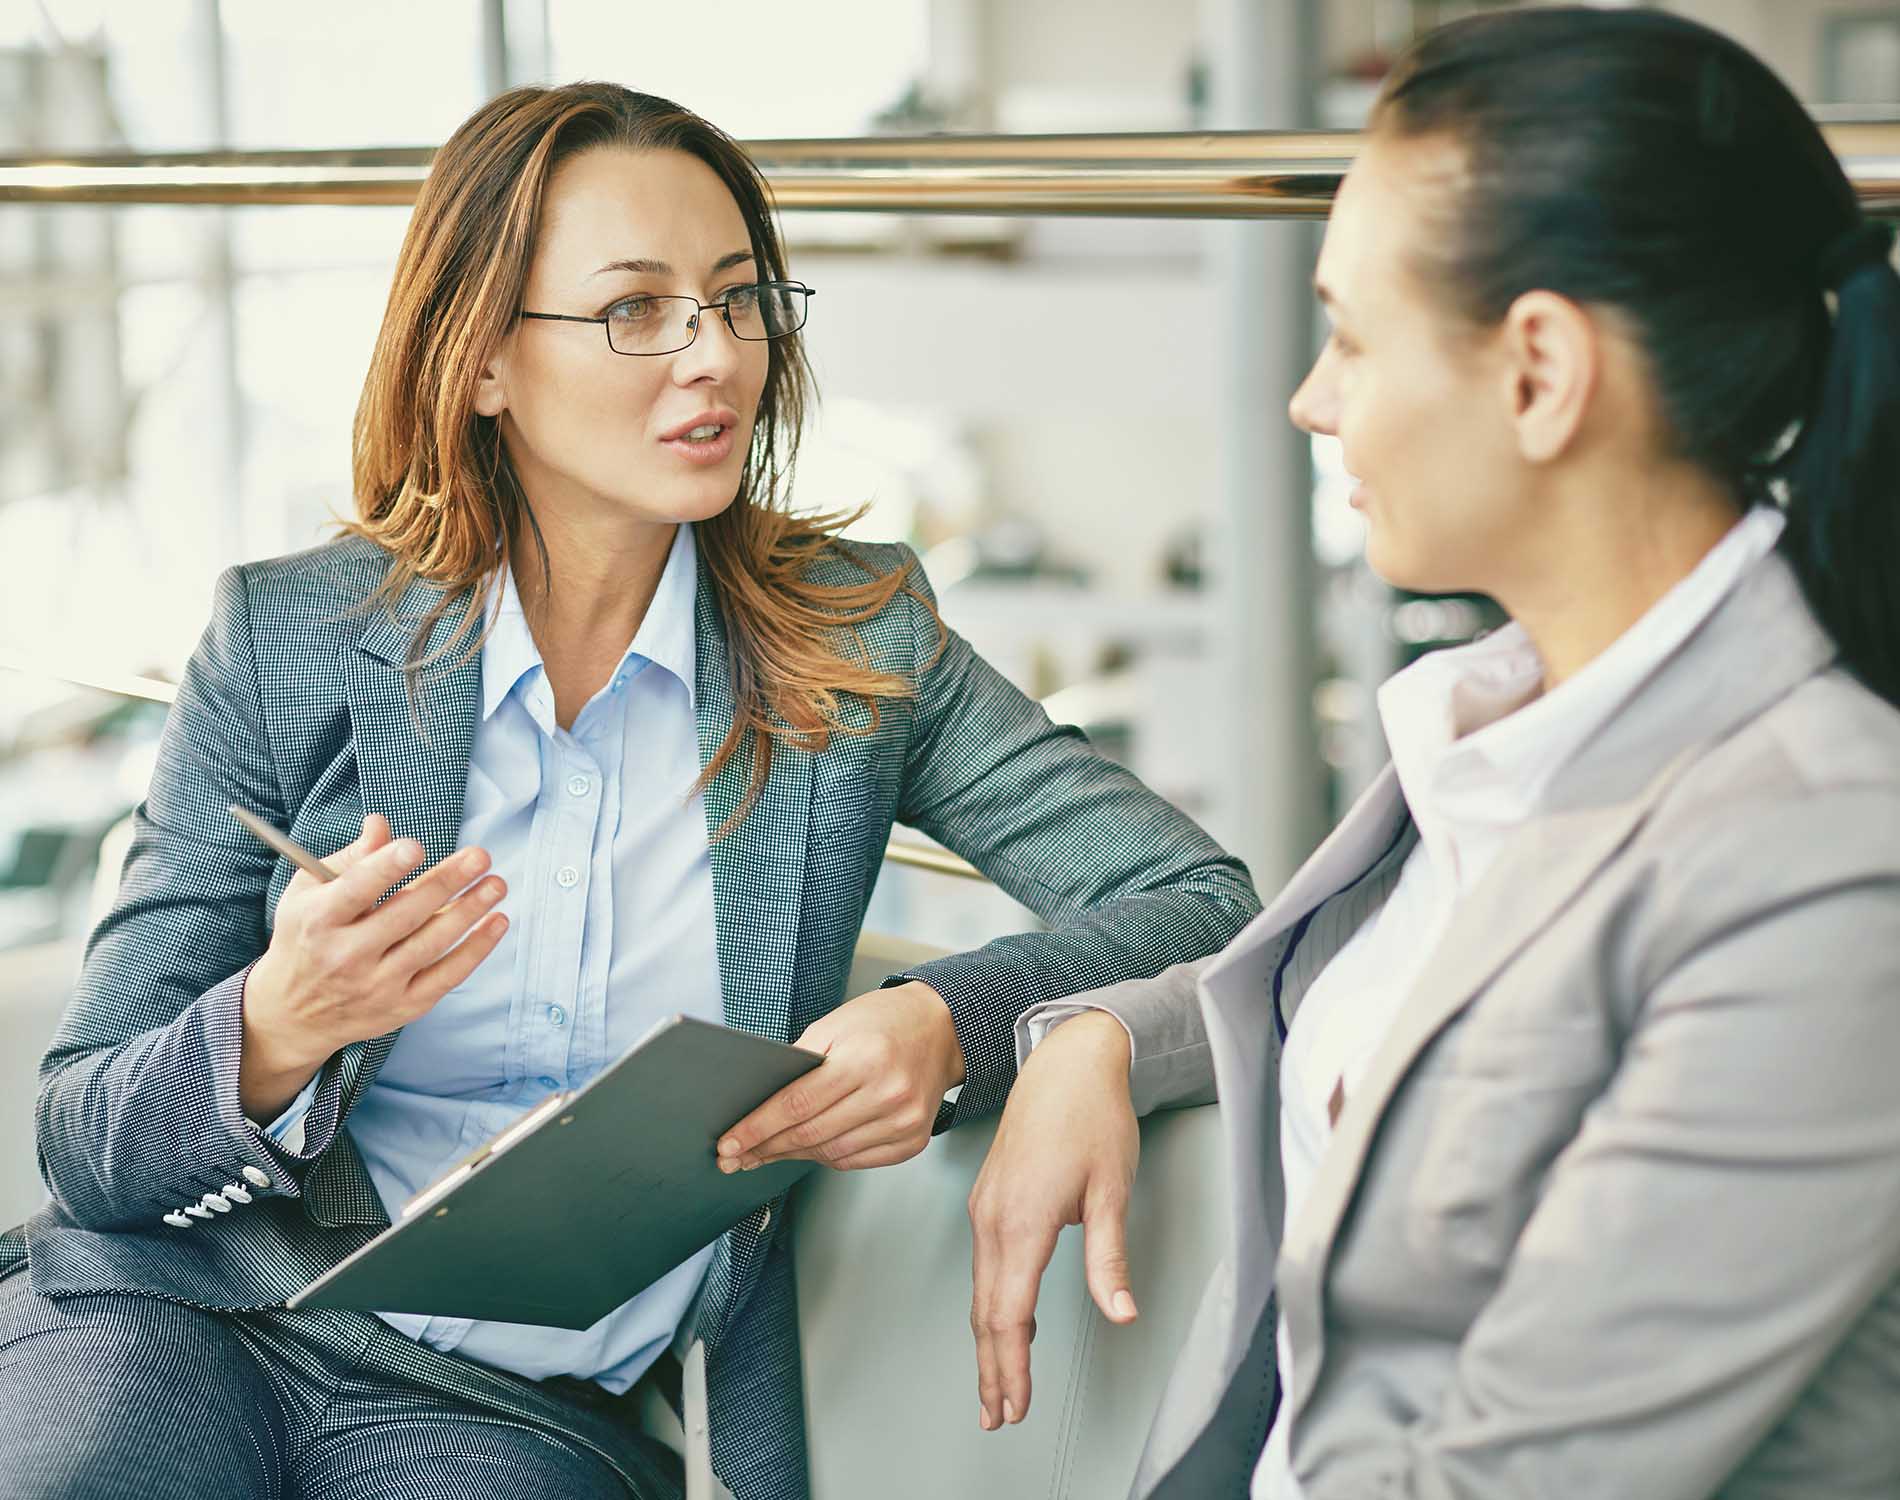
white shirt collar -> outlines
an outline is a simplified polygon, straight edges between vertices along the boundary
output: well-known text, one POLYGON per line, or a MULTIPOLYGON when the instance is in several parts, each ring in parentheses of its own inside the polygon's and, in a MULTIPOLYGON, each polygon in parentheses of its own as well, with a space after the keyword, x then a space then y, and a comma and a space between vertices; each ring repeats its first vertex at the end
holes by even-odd
MULTIPOLYGON (((651 664, 669 672, 685 686, 690 706, 696 702, 696 649, 697 551, 693 525, 680 523, 653 599, 621 662, 621 670, 630 674, 651 664)), ((494 620, 482 650, 482 717, 485 722, 512 692, 529 690, 545 665, 526 621, 510 568, 501 569, 494 620)))
POLYGON ((1428 844, 1436 821, 1455 819, 1495 825, 1518 821, 1535 810, 1554 777, 1662 667, 1756 565, 1774 549, 1786 522, 1782 512, 1764 505, 1746 514, 1697 565, 1606 650, 1549 693, 1536 697, 1544 667, 1525 631, 1514 623, 1470 645, 1432 653, 1385 682, 1378 694, 1379 710, 1401 785, 1428 844))

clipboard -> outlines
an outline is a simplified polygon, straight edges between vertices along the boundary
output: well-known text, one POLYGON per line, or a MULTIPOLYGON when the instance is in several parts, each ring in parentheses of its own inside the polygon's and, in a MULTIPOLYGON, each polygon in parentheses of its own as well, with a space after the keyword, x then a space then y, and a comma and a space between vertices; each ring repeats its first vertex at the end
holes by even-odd
POLYGON ((554 1094, 416 1195, 391 1227, 287 1300, 286 1307, 385 1311, 586 1329, 632 1298, 812 1170, 810 1162, 784 1162, 726 1175, 715 1164, 719 1136, 775 1092, 823 1061, 819 1054, 678 1014, 659 1023, 630 1050, 580 1089, 554 1094))

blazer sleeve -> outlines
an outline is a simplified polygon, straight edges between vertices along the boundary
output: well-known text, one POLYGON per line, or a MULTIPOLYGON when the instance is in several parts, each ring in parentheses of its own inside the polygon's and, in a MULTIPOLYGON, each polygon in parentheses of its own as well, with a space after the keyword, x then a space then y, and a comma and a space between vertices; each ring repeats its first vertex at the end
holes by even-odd
POLYGON ((1121 1022, 1131 1041, 1130 1096, 1135 1114, 1144 1117, 1155 1110, 1213 1103, 1216 1098, 1215 1076, 1199 999, 1199 978, 1218 954, 1172 967, 1150 978, 1129 980, 1067 999, 1043 1003, 1024 1012, 1016 1023, 1016 1064, 1019 1069, 1035 1046, 1058 1025, 1089 1010, 1105 1011, 1121 1022))
MULTIPOLYGON (((948 1002, 968 1074, 957 1101, 939 1116, 938 1129, 999 1109, 1016 1074, 1015 1021, 1030 1006, 1156 972, 1219 950, 1260 908, 1248 872, 1180 811, 1092 749, 1079 729, 1058 725, 950 631, 939 653, 936 618, 911 600, 919 666, 914 728, 896 815, 958 853, 1049 925, 1050 930, 1002 937, 975 951, 923 964, 887 982, 921 979, 948 1002)), ((921 571, 913 569, 915 586, 928 595, 921 571)))
MULTIPOLYGON (((1699 1500, 1717 1491, 1783 1417, 1900 1271, 1900 934, 1900 794, 1865 790, 1817 794, 1702 840, 1691 869, 1656 894, 1669 929, 1689 935, 1643 987, 1618 1072, 1556 1164, 1492 1296, 1464 1336, 1453 1384, 1426 1419, 1404 1426, 1383 1411, 1365 1425, 1383 1436, 1302 1480, 1307 1500, 1487 1500, 1570 1493, 1585 1474, 1592 1494, 1699 1500)), ((1841 1423, 1890 1421, 1891 1391, 1873 1360, 1830 1375, 1841 1423)))
POLYGON ((166 724, 148 796, 135 812, 135 831, 116 901, 89 939, 75 992, 41 1068, 36 1116, 40 1171, 57 1205, 79 1226, 94 1230, 142 1229, 227 1182, 299 1197, 301 1171, 332 1142, 340 1124, 341 1085, 332 1062, 320 1076, 307 1118, 304 1151, 286 1151, 244 1118, 239 1099, 243 989, 250 967, 266 948, 265 901, 275 856, 238 827, 226 808, 234 801, 281 825, 284 803, 261 721, 246 588, 241 570, 231 569, 218 580, 213 617, 187 667, 166 724), (268 1178, 268 1188, 243 1175, 245 1167, 268 1178))

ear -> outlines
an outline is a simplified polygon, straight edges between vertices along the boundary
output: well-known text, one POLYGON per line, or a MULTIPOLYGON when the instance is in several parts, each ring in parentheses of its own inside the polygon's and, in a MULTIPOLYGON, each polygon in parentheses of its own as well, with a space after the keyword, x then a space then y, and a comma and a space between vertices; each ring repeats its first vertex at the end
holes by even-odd
POLYGON ((1597 386, 1600 368, 1599 334, 1589 315, 1575 302, 1549 291, 1523 293, 1507 310, 1501 331, 1509 410, 1521 456, 1529 463, 1546 464, 1564 455, 1582 427, 1597 386))
POLYGON ((512 332, 497 348, 486 363, 478 379, 473 402, 475 412, 483 417, 497 418, 507 407, 505 377, 513 340, 512 332))

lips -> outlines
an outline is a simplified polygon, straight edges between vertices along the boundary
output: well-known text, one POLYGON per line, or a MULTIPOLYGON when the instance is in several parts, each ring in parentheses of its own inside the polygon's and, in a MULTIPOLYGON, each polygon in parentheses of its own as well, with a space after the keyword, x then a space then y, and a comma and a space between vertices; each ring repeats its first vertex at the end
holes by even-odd
POLYGON ((739 420, 738 414, 729 408, 711 408, 685 420, 660 435, 659 442, 670 443, 686 440, 705 442, 709 437, 716 439, 737 426, 739 420), (707 435, 705 429, 720 429, 707 435))
POLYGON ((701 415, 674 429, 674 434, 662 440, 660 446, 688 466, 706 468, 723 468, 737 450, 737 418, 732 412, 725 411, 701 415))

